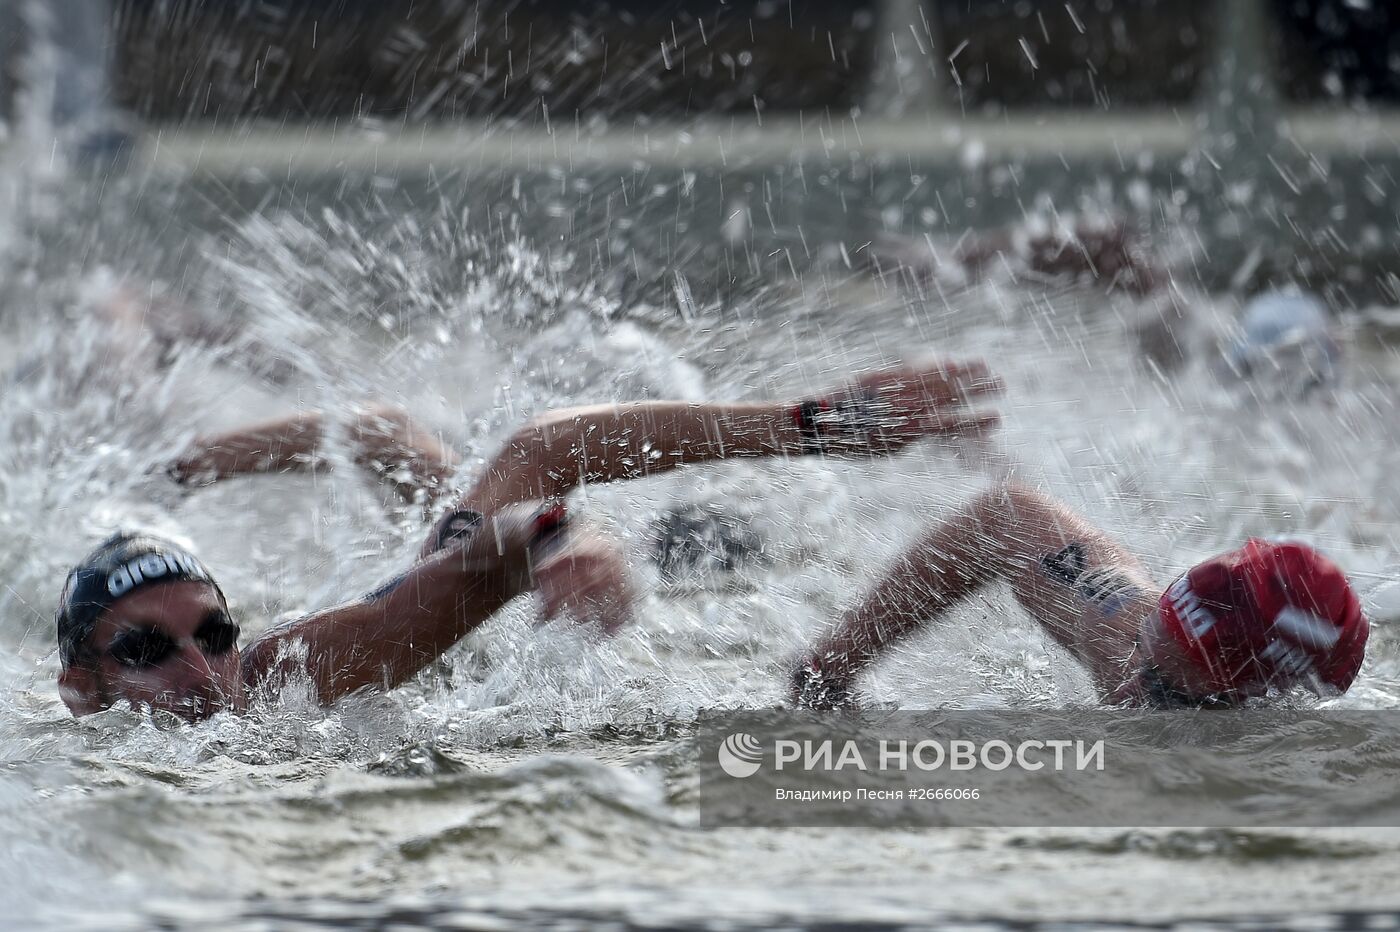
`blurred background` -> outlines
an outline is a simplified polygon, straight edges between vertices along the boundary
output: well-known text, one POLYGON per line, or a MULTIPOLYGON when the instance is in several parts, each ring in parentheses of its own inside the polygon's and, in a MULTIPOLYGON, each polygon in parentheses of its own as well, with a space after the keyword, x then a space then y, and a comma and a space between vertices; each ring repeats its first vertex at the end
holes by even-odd
MULTIPOLYGON (((1388 268, 1394 250, 1378 241, 1376 229, 1394 218, 1387 160, 1395 154, 1396 12, 1370 0, 1081 0, 1067 4, 1003 0, 546 3, 546 0, 373 3, 359 0, 6 0, 0 34, 0 114, 14 121, 25 98, 49 107, 58 126, 82 126, 78 148, 99 152, 129 146, 136 163, 235 178, 252 170, 379 168, 398 176, 491 166, 609 176, 637 163, 695 174, 687 189, 702 202, 741 195, 765 214, 754 229, 756 254, 782 250, 785 265, 800 267, 821 250, 795 233, 800 225, 864 243, 882 232, 962 231, 1021 219, 1037 198, 1063 204, 1088 196, 1105 210, 1131 210, 1198 230, 1206 246, 1195 273, 1213 289, 1241 283, 1241 265, 1267 279, 1305 279, 1340 306, 1394 296, 1388 268), (1164 204, 1149 206, 1132 181, 1170 193, 1164 204), (1329 221, 1346 223, 1353 234, 1340 238, 1329 221)), ((683 260, 698 286, 721 286, 723 263, 709 252, 714 229, 700 222, 647 235, 645 279, 683 260)), ((547 197, 512 206, 525 224, 557 227, 566 217, 532 216, 547 197)), ((554 203, 544 213, 578 213, 554 203)))

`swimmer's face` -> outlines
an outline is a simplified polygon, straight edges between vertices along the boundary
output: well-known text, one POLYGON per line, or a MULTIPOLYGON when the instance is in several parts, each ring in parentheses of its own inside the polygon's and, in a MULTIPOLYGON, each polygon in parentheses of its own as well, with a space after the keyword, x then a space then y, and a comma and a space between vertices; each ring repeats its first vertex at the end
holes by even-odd
POLYGON ((1158 612, 1152 610, 1144 620, 1139 637, 1142 664, 1154 666, 1174 688, 1192 697, 1211 697, 1220 702, 1231 704, 1267 692, 1267 684, 1257 684, 1222 693, 1213 687, 1205 672, 1187 657, 1180 646, 1164 625, 1158 612))
POLYGON ((204 719, 226 708, 241 710, 247 705, 237 641, 238 632, 216 590, 205 582, 181 581, 140 589, 120 599, 98 618, 81 661, 64 670, 59 683, 65 701, 76 716, 96 711, 123 699, 138 707, 169 711, 191 722, 204 719))

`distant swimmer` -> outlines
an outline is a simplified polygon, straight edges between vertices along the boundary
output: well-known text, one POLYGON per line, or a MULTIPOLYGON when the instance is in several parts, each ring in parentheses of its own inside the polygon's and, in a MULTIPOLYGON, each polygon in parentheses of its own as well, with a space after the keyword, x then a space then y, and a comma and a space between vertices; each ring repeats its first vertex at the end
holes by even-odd
POLYGON ((889 274, 921 288, 926 285, 955 290, 996 278, 1029 286, 1056 288, 1087 286, 1126 296, 1137 306, 1124 310, 1140 361, 1159 372, 1170 373, 1182 367, 1187 360, 1194 326, 1189 306, 1175 285, 1167 263, 1127 219, 1115 216, 1032 216, 1022 224, 986 231, 971 231, 939 248, 932 239, 919 240, 907 236, 887 237, 872 247, 869 263, 874 274, 882 278, 889 274))
POLYGON ((1137 306, 1127 312, 1139 359, 1162 374, 1181 370, 1191 357, 1205 357, 1225 385, 1245 385, 1262 395, 1298 401, 1337 382, 1341 374, 1341 351, 1327 307, 1320 298, 1294 285, 1271 287, 1253 296, 1221 339, 1198 305, 1178 288, 1165 260, 1121 217, 1044 218, 1033 217, 1021 225, 989 231, 970 231, 940 250, 929 240, 890 236, 872 248, 869 262, 874 275, 898 275, 919 284, 932 283, 944 288, 967 287, 995 276, 1031 285, 1089 285, 1130 296, 1137 306))
POLYGON ((1363 659, 1370 628, 1351 585, 1335 564, 1307 544, 1251 539, 1241 548, 1200 563, 1163 590, 1125 547, 1063 504, 1025 487, 1006 485, 984 493, 911 547, 831 634, 814 647, 793 673, 791 698, 802 707, 833 708, 850 705, 853 680, 898 641, 941 618, 950 608, 995 582, 1007 582, 1020 606, 1086 667, 1102 700, 1111 704, 1192 708, 1224 706, 1301 686, 1323 696, 1344 692, 1352 685, 1363 659))
POLYGON ((1314 295, 1296 288, 1270 290, 1259 294, 1246 304, 1240 318, 1235 336, 1222 349, 1223 375, 1227 381, 1248 379, 1259 388, 1272 388, 1278 394, 1301 399, 1317 389, 1334 386, 1340 374, 1340 348, 1333 332, 1326 306, 1314 295))
POLYGON ((1168 286, 1169 277, 1162 263, 1138 238, 1125 220, 1115 217, 1082 217, 1063 222, 1033 217, 1026 224, 990 231, 968 232, 942 252, 934 248, 931 241, 889 236, 871 254, 872 269, 876 274, 901 273, 919 282, 936 282, 948 287, 966 287, 999 272, 1015 280, 1095 284, 1111 291, 1122 290, 1142 298, 1168 286))
POLYGON ((39 333, 40 340, 53 339, 53 344, 20 357, 0 375, 0 386, 11 389, 30 383, 47 382, 43 390, 53 394, 56 382, 66 394, 86 394, 101 385, 111 390, 170 369, 185 348, 197 347, 210 352, 212 358, 223 363, 236 362, 239 367, 271 383, 286 383, 295 373, 294 367, 235 319, 197 312, 154 283, 118 279, 105 269, 82 283, 74 302, 73 323, 86 339, 73 339, 73 332, 59 328, 39 333))
MULTIPOLYGON (((171 541, 140 534, 118 534, 103 543, 70 572, 57 609, 61 697, 75 715, 91 714, 121 701, 198 720, 225 709, 243 710, 252 693, 304 675, 326 705, 360 689, 389 689, 408 680, 521 593, 537 589, 548 617, 565 612, 612 632, 629 620, 632 600, 622 559, 613 544, 570 521, 560 498, 580 484, 640 478, 685 465, 738 457, 817 455, 886 456, 926 437, 976 433, 994 426, 998 417, 971 404, 1002 387, 982 362, 901 367, 870 372, 831 394, 796 402, 717 403, 645 402, 567 409, 534 419, 514 433, 468 492, 457 498, 432 527, 415 563, 405 573, 358 599, 273 627, 240 651, 238 626, 210 569, 171 541)), ((343 427, 319 412, 306 413, 199 440, 170 467, 174 479, 193 486, 251 473, 271 473, 323 466, 327 434, 343 428, 358 464, 373 469, 412 500, 445 497, 458 456, 398 410, 377 407, 353 416, 343 427)))

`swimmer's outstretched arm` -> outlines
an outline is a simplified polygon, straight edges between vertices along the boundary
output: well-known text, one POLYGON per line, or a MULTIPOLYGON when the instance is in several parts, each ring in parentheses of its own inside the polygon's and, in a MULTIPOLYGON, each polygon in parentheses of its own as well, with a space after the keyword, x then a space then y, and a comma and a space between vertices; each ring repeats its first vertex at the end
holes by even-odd
POLYGON ((967 402, 1001 390, 1001 383, 981 361, 966 364, 944 363, 893 368, 870 373, 828 396, 805 401, 742 403, 637 402, 552 411, 523 425, 491 460, 478 482, 462 499, 462 506, 484 512, 510 502, 563 495, 580 484, 640 478, 684 465, 730 458, 821 453, 848 455, 888 455, 921 438, 987 429, 998 421, 995 413, 969 408, 967 402))
MULTIPOLYGON (((392 688, 412 677, 516 596, 543 581, 561 561, 586 559, 589 540, 570 541, 566 535, 541 542, 541 519, 554 513, 536 503, 521 503, 484 518, 474 533, 454 540, 380 588, 355 601, 306 616, 264 634, 243 652, 244 679, 250 687, 275 686, 289 675, 305 671, 316 686, 319 701, 327 704, 364 687, 392 688)), ((602 561, 590 563, 591 573, 605 572, 602 561)))
POLYGON ((1140 562, 1114 540, 1061 502, 1013 484, 991 490, 958 511, 904 553, 856 607, 845 614, 836 631, 818 643, 799 666, 792 681, 792 699, 800 705, 818 708, 846 705, 852 680, 905 636, 937 621, 948 609, 993 581, 1009 582, 1020 605, 1086 665, 1106 699, 1122 687, 1143 612, 1154 610, 1156 591, 1140 562))
MULTIPOLYGON (((313 411, 252 425, 216 435, 198 438, 168 469, 172 478, 184 485, 210 484, 237 475, 328 469, 329 462, 322 453, 327 431, 327 416, 313 411)), ((429 502, 440 494, 460 459, 440 438, 413 421, 406 412, 392 406, 378 405, 353 411, 342 426, 355 463, 374 472, 410 502, 422 493, 429 502)))

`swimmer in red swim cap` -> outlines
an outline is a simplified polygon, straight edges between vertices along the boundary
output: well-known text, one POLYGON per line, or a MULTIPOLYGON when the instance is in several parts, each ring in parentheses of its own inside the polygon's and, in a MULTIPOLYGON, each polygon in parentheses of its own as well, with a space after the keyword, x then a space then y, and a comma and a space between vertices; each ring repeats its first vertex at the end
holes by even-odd
POLYGON ((1169 707, 1216 707, 1300 686, 1325 697, 1347 691, 1362 663, 1370 629, 1353 590, 1336 564, 1306 544, 1251 539, 1243 547, 1196 565, 1164 590, 1152 581, 1141 561, 1062 503, 1013 484, 985 493, 913 546, 830 634, 809 653, 792 675, 792 700, 803 707, 834 708, 849 704, 852 679, 901 638, 940 618, 948 609, 994 581, 1008 581, 1019 604, 1087 668, 1102 699, 1109 703, 1169 707))

